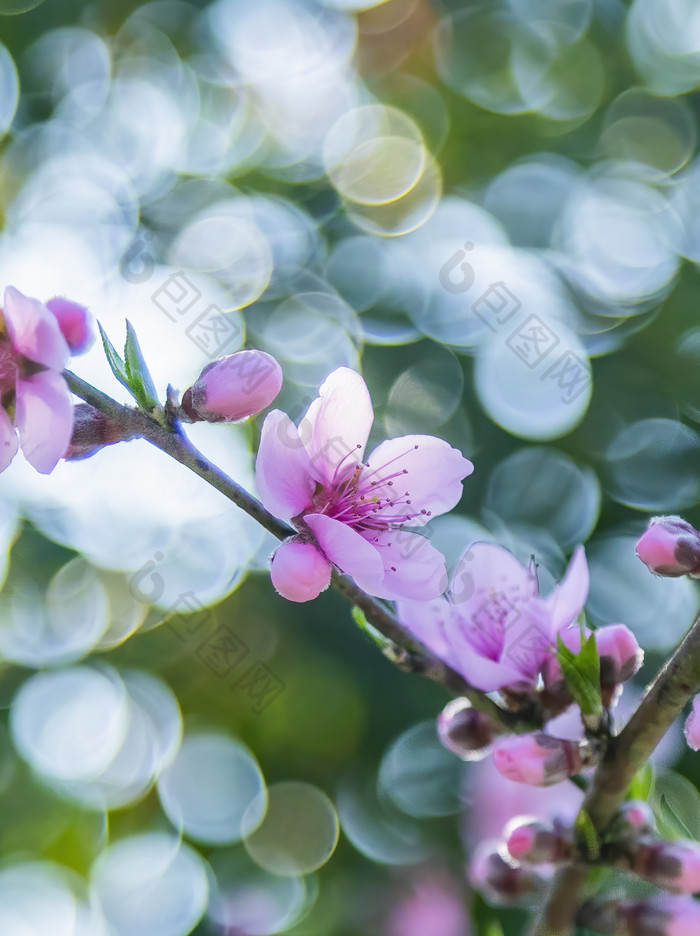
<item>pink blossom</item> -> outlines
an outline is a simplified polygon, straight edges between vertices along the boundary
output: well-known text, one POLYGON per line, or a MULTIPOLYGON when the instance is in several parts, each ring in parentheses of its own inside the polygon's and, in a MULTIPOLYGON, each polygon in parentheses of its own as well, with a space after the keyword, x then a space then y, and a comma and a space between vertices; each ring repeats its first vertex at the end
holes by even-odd
POLYGON ((456 936, 466 936, 471 931, 463 899, 456 884, 445 876, 434 874, 415 881, 410 893, 399 898, 386 922, 385 936, 456 936))
POLYGON ((632 936, 696 936, 700 931, 700 903, 688 897, 673 897, 666 895, 656 895, 643 902, 632 905, 623 905, 620 909, 620 915, 627 925, 624 932, 632 936))
POLYGON ((638 556, 652 572, 665 577, 676 577, 688 574, 696 575, 700 574, 700 533, 689 523, 679 516, 661 516, 652 518, 647 529, 636 544, 636 552, 638 556))
POLYGON ((242 420, 259 412, 271 404, 279 393, 283 380, 282 368, 273 356, 258 350, 244 350, 224 357, 207 365, 202 371, 198 379, 183 395, 182 409, 192 421, 231 422, 242 420))
POLYGON ((510 780, 535 786, 549 786, 560 782, 580 771, 584 764, 584 759, 581 754, 580 745, 576 742, 554 737, 543 732, 507 736, 496 743, 494 751, 494 763, 499 772, 510 780))
POLYGON ((542 874, 509 861, 503 854, 503 848, 499 840, 485 840, 478 845, 469 863, 469 879, 471 884, 490 903, 496 906, 517 906, 529 904, 544 891, 546 879, 542 874))
POLYGON ((689 746, 696 751, 700 750, 700 695, 696 695, 693 700, 691 712, 685 722, 684 731, 685 737, 689 746))
POLYGON ((290 519, 300 533, 279 546, 272 561, 274 587, 285 597, 298 602, 313 599, 329 584, 332 565, 352 576, 360 587, 376 597, 427 599, 438 597, 446 587, 445 558, 422 536, 404 527, 421 527, 433 516, 453 508, 462 496, 462 480, 473 471, 473 465, 448 443, 428 435, 410 435, 380 443, 364 462, 364 452, 373 420, 373 410, 365 382, 357 372, 341 366, 328 377, 297 429, 286 414, 276 409, 264 419, 256 467, 257 486, 264 506, 279 518, 290 519), (311 544, 316 554, 299 548, 311 544))
POLYGON ((658 885, 677 893, 689 895, 700 891, 700 844, 691 840, 678 839, 672 842, 654 841, 642 844, 635 850, 631 870, 648 880, 658 885))
POLYGON ((73 354, 81 354, 87 351, 94 342, 95 336, 93 317, 87 308, 77 303, 63 297, 56 297, 46 302, 46 308, 55 316, 61 332, 73 354))
POLYGON ((558 863, 568 859, 573 851, 573 840, 570 830, 562 826, 527 817, 515 817, 505 828, 503 834, 506 850, 512 859, 518 862, 535 863, 558 863))
POLYGON ((25 296, 13 287, 7 287, 0 322, 0 472, 8 466, 20 446, 27 461, 40 473, 50 473, 69 445, 73 422, 73 410, 70 392, 61 373, 70 358, 70 349, 55 317, 40 301, 25 296))
POLYGON ((430 650, 464 676, 471 685, 486 691, 524 684, 534 686, 539 673, 555 642, 556 634, 576 620, 586 599, 588 588, 588 571, 583 547, 577 548, 563 580, 547 598, 539 597, 535 567, 524 568, 508 550, 490 543, 478 542, 471 545, 461 557, 453 574, 448 595, 428 603, 406 600, 399 601, 397 608, 400 619, 430 650))

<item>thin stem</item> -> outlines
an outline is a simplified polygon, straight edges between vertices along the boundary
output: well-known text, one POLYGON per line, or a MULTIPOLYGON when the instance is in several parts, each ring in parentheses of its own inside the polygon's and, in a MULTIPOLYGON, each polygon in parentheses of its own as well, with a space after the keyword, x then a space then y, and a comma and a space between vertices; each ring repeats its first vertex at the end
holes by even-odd
MULTIPOLYGON (((143 438, 202 478, 279 539, 294 535, 297 531, 268 512, 261 503, 198 451, 179 428, 169 430, 153 420, 143 411, 122 405, 69 371, 65 371, 64 376, 72 392, 123 428, 126 434, 143 438)), ((505 711, 484 693, 470 686, 461 675, 436 657, 407 630, 385 604, 368 595, 346 576, 333 573, 332 586, 349 601, 361 609, 371 625, 385 637, 404 651, 401 655, 402 667, 444 685, 453 692, 468 698, 474 707, 487 714, 510 731, 531 730, 537 726, 522 718, 517 712, 505 711)))
MULTIPOLYGON (((650 685, 636 710, 620 734, 610 740, 582 807, 586 812, 599 836, 604 833, 622 802, 635 775, 647 761, 685 706, 700 689, 700 616, 698 616, 681 643, 650 685)), ((579 902, 578 895, 586 877, 586 870, 576 864, 562 869, 555 878, 547 901, 531 932, 531 936, 568 936, 572 933, 579 902)))

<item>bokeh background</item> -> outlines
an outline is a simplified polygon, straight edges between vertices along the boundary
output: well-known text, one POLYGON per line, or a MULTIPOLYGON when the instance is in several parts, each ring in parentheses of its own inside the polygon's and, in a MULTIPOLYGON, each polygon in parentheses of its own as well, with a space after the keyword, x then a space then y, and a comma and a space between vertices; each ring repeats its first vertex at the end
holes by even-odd
MULTIPOLYGON (((286 374, 278 404, 298 420, 328 372, 342 364, 363 370, 375 403, 374 439, 411 432, 436 433, 464 451, 476 463, 460 507, 429 530, 451 564, 473 539, 491 539, 540 562, 544 590, 561 575, 573 546, 585 541, 592 575, 588 614, 594 624, 625 622, 647 650, 647 665, 618 706, 623 721, 642 687, 691 622, 700 602, 693 582, 652 578, 634 556, 634 543, 651 513, 680 512, 700 527, 700 323, 698 319, 700 10, 694 0, 385 0, 219 0, 209 3, 51 0, 0 0, 0 281, 44 300, 61 293, 89 305, 118 346, 131 319, 159 387, 187 388, 208 360, 250 344, 276 354, 286 374)), ((553 807, 573 816, 580 795, 570 783, 543 797, 496 777, 490 763, 463 764, 437 744, 434 717, 447 700, 440 688, 396 671, 354 626, 347 607, 335 593, 298 607, 275 596, 264 569, 273 543, 254 523, 165 456, 137 440, 39 477, 18 457, 0 479, 0 707, 0 931, 9 936, 267 936, 516 936, 524 914, 492 907, 470 890, 464 869, 471 849, 514 814, 553 807)), ((650 794, 667 834, 700 836, 700 763, 674 736, 659 755, 650 794)), ((191 427, 195 444, 250 487, 258 425, 191 427)), ((98 347, 73 364, 78 374, 125 401, 98 347)))

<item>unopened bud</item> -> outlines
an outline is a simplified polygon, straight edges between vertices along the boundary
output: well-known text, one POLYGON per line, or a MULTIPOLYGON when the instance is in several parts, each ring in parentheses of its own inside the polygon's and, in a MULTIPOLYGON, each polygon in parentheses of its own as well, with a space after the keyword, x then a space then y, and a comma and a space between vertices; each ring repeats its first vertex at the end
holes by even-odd
POLYGON ((444 746, 465 761, 474 761, 483 759, 488 753, 494 741, 504 731, 489 716, 471 707, 469 700, 462 698, 456 698, 448 703, 438 716, 437 725, 439 739, 444 746))
POLYGON ((684 733, 688 744, 692 749, 696 751, 700 750, 700 695, 696 695, 693 701, 691 712, 686 720, 684 728, 684 733))
POLYGON ((561 782, 579 771, 586 763, 584 748, 580 743, 557 738, 541 732, 509 736, 498 741, 494 750, 494 763, 499 772, 508 779, 535 786, 548 786, 561 782))
POLYGON ((506 848, 511 857, 518 862, 536 863, 555 863, 567 860, 571 855, 573 847, 573 839, 569 830, 535 819, 516 817, 507 824, 504 830, 504 836, 506 848))
POLYGON ((89 457, 108 445, 134 438, 132 434, 127 433, 120 424, 109 419, 103 413, 86 403, 82 403, 74 406, 73 417, 73 427, 71 441, 63 456, 64 460, 77 460, 89 457))
POLYGON ((617 933, 622 933, 626 936, 697 936, 700 931, 700 903, 688 897, 674 897, 666 895, 655 895, 646 900, 631 904, 621 904, 617 909, 618 927, 617 933))
POLYGON ((673 842, 655 841, 641 844, 634 854, 630 867, 633 872, 659 886, 680 894, 692 894, 700 890, 700 844, 690 840, 679 839, 673 842))
POLYGON ((642 666, 644 654, 631 630, 623 624, 613 624, 597 629, 594 633, 600 661, 601 694, 603 703, 607 708, 611 705, 620 684, 632 678, 642 666))
POLYGON ((661 576, 676 577, 688 574, 693 575, 700 575, 700 533, 688 522, 677 516, 665 516, 652 518, 647 530, 641 537, 636 546, 637 555, 651 571, 661 576))
POLYGON ((522 867, 510 862, 501 854, 499 841, 487 840, 477 845, 469 867, 469 878, 472 885, 488 902, 496 906, 518 906, 530 904, 545 888, 545 880, 531 869, 522 867))
POLYGON ((621 805, 618 815, 618 823, 623 825, 637 836, 645 835, 655 830, 655 821, 653 811, 647 802, 642 800, 627 800, 621 805))
POLYGON ((46 307, 53 315, 57 321, 60 330, 70 349, 73 354, 81 354, 89 349, 95 338, 94 323, 92 315, 87 308, 77 303, 62 297, 56 297, 46 302, 46 307))
POLYGON ((182 411, 191 421, 226 422, 235 422, 256 414, 271 404, 277 396, 282 386, 283 376, 279 363, 270 354, 257 350, 245 350, 229 355, 207 365, 202 371, 196 382, 184 393, 181 406, 182 411))

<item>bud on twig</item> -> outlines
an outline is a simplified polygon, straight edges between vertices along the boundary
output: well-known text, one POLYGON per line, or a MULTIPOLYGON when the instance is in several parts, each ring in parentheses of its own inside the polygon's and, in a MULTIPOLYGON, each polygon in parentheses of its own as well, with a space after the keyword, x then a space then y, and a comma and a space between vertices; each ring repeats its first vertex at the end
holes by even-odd
POLYGON ((572 854, 574 847, 573 837, 569 829, 535 819, 516 817, 507 824, 504 830, 504 836, 506 848, 511 857, 518 862, 536 863, 557 863, 567 860, 572 854))
POLYGON ((549 786, 560 782, 577 773, 589 762, 590 752, 585 744, 557 738, 541 732, 510 736, 497 742, 494 752, 494 764, 501 774, 510 780, 535 786, 549 786))
POLYGON ((85 402, 74 406, 72 438, 69 445, 63 456, 64 460, 80 460, 91 456, 106 446, 122 441, 128 441, 136 436, 128 432, 118 423, 111 420, 98 410, 85 402))
POLYGON ((190 421, 227 422, 239 421, 257 413, 271 404, 279 393, 283 379, 281 367, 272 355, 258 350, 245 350, 229 355, 207 365, 202 371, 196 382, 184 393, 181 407, 182 411, 190 421))
POLYGON ((630 868, 633 872, 659 886, 680 894, 692 894, 700 890, 700 844, 690 840, 679 839, 673 842, 657 841, 642 842, 633 854, 630 868))
POLYGON ((522 867, 510 862, 501 854, 498 841, 486 840, 477 847, 470 863, 469 876, 472 885, 487 900, 495 906, 520 906, 532 903, 533 899, 542 893, 546 884, 545 879, 531 869, 522 867))
POLYGON ((650 522, 649 527, 636 544, 636 552, 638 556, 652 572, 660 576, 676 577, 688 574, 696 576, 700 575, 700 533, 688 522, 677 516, 654 517, 650 522))
POLYGON ((437 723, 439 740, 448 749, 466 761, 480 760, 488 754, 492 744, 499 735, 503 734, 503 729, 488 716, 472 707, 466 698, 457 698, 450 701, 438 717, 437 723))
POLYGON ((577 923, 607 936, 697 936, 700 931, 700 903, 687 897, 673 897, 666 895, 658 895, 643 901, 632 903, 625 903, 618 901, 609 901, 605 903, 589 902, 582 907, 577 916, 577 923))

